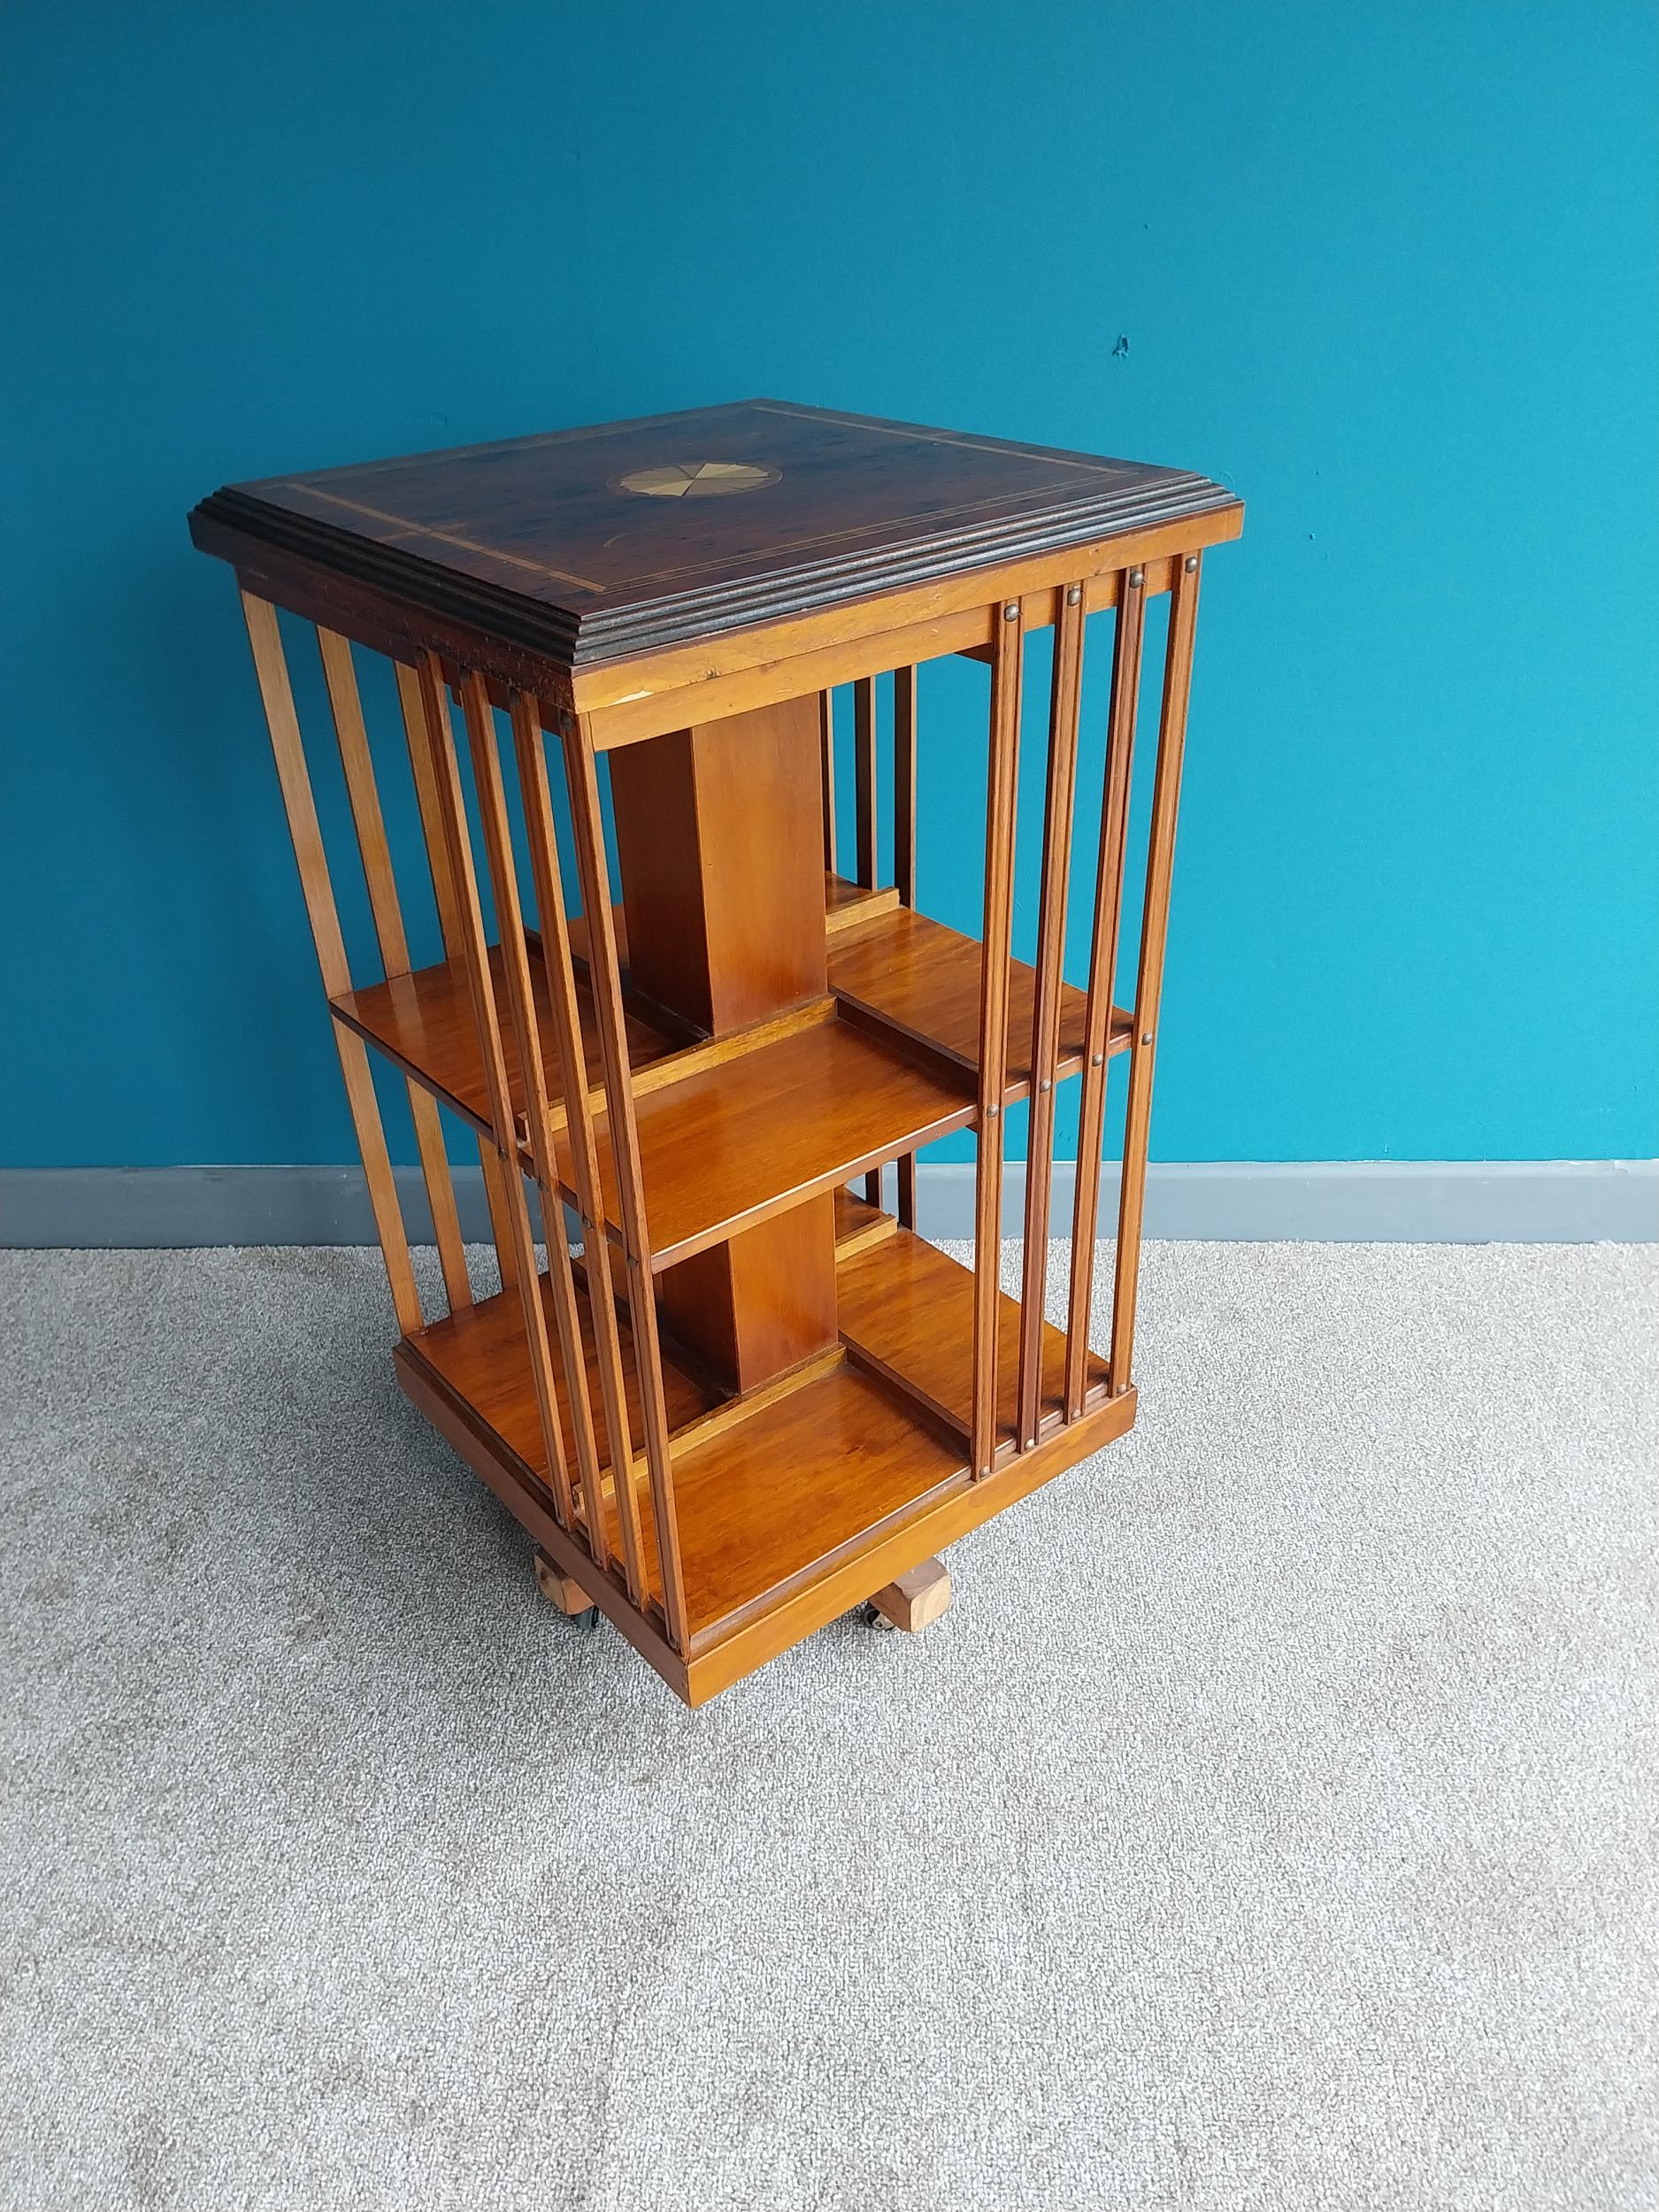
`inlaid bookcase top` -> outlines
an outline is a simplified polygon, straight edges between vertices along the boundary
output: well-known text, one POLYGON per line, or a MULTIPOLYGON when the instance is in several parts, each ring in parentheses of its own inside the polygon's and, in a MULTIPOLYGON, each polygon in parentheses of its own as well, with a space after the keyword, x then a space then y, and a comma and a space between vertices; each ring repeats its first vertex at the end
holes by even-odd
POLYGON ((195 542, 234 565, 327 1002, 389 1278, 403 1388, 534 1536, 541 1585, 568 1612, 595 1605, 681 1695, 697 1704, 864 1599, 917 1626, 949 1587, 931 1554, 1126 1429, 1153 1064, 1202 556, 1241 528, 1239 499, 1194 473, 764 400, 225 488, 191 514, 195 542), (987 736, 943 764, 986 793, 980 935, 966 937, 918 903, 919 667, 951 654, 987 664, 987 736), (354 966, 340 921, 284 642, 311 626, 379 956, 354 966), (975 1264, 964 1268, 917 1231, 917 1150, 959 1129, 976 1136, 975 1264), (445 1310, 422 1302, 374 1070, 406 1091, 445 1310), (1022 718, 1046 752, 1033 959, 1014 958, 1011 928, 1022 718), (1147 600, 1168 594, 1148 840, 1132 861, 1128 828, 1147 600), (1060 1086, 1075 1084, 1079 1157, 1069 1262, 1050 1269, 1049 1196, 1060 1086), (476 1145, 495 1248, 464 1246, 454 1172, 457 1140, 476 1145), (1109 1064, 1128 1059, 1116 1208, 1099 1208, 1109 1064), (1084 773, 1084 654, 1110 669, 1098 767, 1084 773), (1004 1223, 1003 1125, 1017 1104, 1027 1128, 1024 1203, 1004 1223), (851 852, 838 835, 836 693, 850 695, 851 852), (1053 632, 1041 716, 1023 701, 1026 637, 1053 632), (1098 1233, 1113 1233, 1107 1325, 1092 1339, 1098 1233), (999 1288, 1002 1228, 1023 1233, 1018 1297, 999 1288), (395 682, 359 684, 365 655, 388 657, 395 682), (1133 980, 1116 992, 1120 946, 1135 941, 1133 980), (410 804, 382 805, 388 779, 406 780, 410 804))

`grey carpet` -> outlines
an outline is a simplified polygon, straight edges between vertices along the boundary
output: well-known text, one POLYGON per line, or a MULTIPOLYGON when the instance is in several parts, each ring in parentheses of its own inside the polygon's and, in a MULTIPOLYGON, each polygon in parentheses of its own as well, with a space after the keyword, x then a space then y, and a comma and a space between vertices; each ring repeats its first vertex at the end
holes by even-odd
POLYGON ((955 1549, 956 1607, 918 1641, 840 1622, 697 1716, 685 1712, 612 1632, 582 1633, 534 1596, 526 1540, 403 1402, 391 1379, 384 1282, 363 1252, 17 1254, 0 1260, 6 1666, 4 2202, 32 2208, 434 2207, 1047 2212, 1048 2208, 1633 2212, 1659 2203, 1659 2056, 1655 2051, 1655 1257, 1653 1249, 1185 1245, 1148 1250, 1136 1433, 955 1549))

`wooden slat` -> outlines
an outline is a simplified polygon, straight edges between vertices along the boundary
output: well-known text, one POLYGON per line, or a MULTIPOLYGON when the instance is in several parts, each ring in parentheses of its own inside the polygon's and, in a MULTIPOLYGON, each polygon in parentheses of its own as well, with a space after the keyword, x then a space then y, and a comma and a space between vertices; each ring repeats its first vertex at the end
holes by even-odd
MULTIPOLYGON (((511 831, 491 706, 484 679, 474 670, 463 681, 463 706, 493 893, 509 1008, 525 1090, 531 1153, 536 1171, 550 1284, 580 1481, 595 1555, 604 1565, 604 1516, 599 1467, 563 1200, 554 1166, 549 1123, 549 1098, 525 937, 524 917, 513 856, 511 831)), ((525 703, 515 695, 511 711, 521 712, 525 703)))
POLYGON ((917 668, 910 664, 894 671, 895 876, 901 902, 908 908, 916 906, 917 824, 916 819, 917 730, 917 668))
POLYGON ((996 1450, 997 1338, 1003 1144, 1002 1098, 1007 1046, 1007 1015, 1023 639, 1018 602, 1005 604, 994 634, 988 760, 981 988, 974 1276, 972 1472, 977 1479, 991 1472, 996 1450))
POLYGON ((1079 1105, 1069 1295, 1065 1405, 1067 1420, 1077 1418, 1082 1409, 1092 1302, 1110 1030, 1122 910, 1125 844, 1136 726, 1146 593, 1143 572, 1131 568, 1122 580, 1115 638, 1101 829, 1096 871, 1082 1087, 1079 1105))
MULTIPOLYGON (((377 940, 388 978, 410 972, 409 950, 349 641, 321 626, 316 634, 377 940)), ((407 1094, 445 1287, 451 1310, 471 1303, 472 1295, 453 1182, 436 1102, 421 1086, 409 1080, 407 1094)))
POLYGON ((463 792, 442 672, 435 657, 426 656, 419 670, 423 718, 452 884, 455 887, 462 948, 472 995, 478 1038, 490 1094, 495 1144, 503 1167, 504 1201, 535 1394, 557 1510, 565 1528, 574 1530, 574 1512, 532 1233, 518 1156, 511 1105, 463 792))
MULTIPOLYGON (((916 810, 917 745, 917 668, 912 664, 894 671, 895 872, 901 903, 910 910, 916 906, 917 826, 916 810)), ((902 1156, 897 1164, 897 1210, 900 1225, 913 1230, 916 1225, 916 1160, 914 1153, 902 1156)))
MULTIPOLYGON (((451 875, 429 749, 425 733, 425 711, 418 674, 413 667, 399 661, 393 664, 442 940, 448 958, 461 957, 461 934, 457 902, 451 875)), ((516 1287, 518 1278, 502 1164, 492 1145, 480 1135, 478 1151, 503 1286, 516 1287)))
POLYGON ((1184 562, 1175 579, 1171 612, 1152 810, 1125 1121, 1110 1364, 1112 1394, 1124 1394, 1130 1383, 1152 1087, 1175 836, 1185 741, 1202 557, 1194 553, 1184 562))
POLYGON ((1030 1106, 1024 1233, 1017 1441, 1022 1451, 1036 1443, 1041 1413, 1042 1352, 1060 1015, 1077 761, 1084 643, 1081 583, 1065 590, 1054 647, 1032 1049, 1033 1084, 1030 1106))
MULTIPOLYGON (((331 998, 350 986, 349 968, 334 898, 275 611, 268 603, 245 591, 240 595, 325 993, 331 998)), ((411 1336, 423 1325, 422 1310, 367 1056, 361 1041, 334 1022, 335 1041, 400 1333, 411 1336)))
MULTIPOLYGON (((564 897, 539 703, 515 700, 512 728, 542 949, 561 1069, 585 1069, 569 922, 564 897)), ((634 1455, 608 1237, 605 1233, 593 1114, 586 1083, 566 1076, 565 1100, 578 1205, 583 1228, 582 1257, 594 1331, 602 1404, 614 1467, 630 1466, 634 1455)), ((618 1505, 624 1578, 633 1603, 645 1604, 643 1545, 636 1494, 630 1484, 618 1488, 618 1505)), ((601 1525, 599 1555, 604 1563, 605 1536, 601 1525)))
POLYGON ((856 881, 872 888, 877 885, 878 798, 874 678, 863 678, 853 685, 855 738, 854 745, 856 857, 856 881))
POLYGON ((602 1032, 606 1071, 607 1118, 617 1178, 626 1260, 629 1310, 639 1378, 645 1448, 669 1640, 675 1650, 685 1654, 687 1636, 685 1586, 670 1464, 649 1244, 642 1198, 637 1133, 626 1050, 624 1011, 591 733, 580 717, 565 736, 565 764, 590 950, 589 977, 602 1032))
POLYGON ((488 1140, 480 1136, 478 1146, 486 1198, 503 1290, 517 1288, 519 1281, 508 1197, 508 1177, 510 1170, 488 1140))
MULTIPOLYGON (((863 887, 873 889, 877 884, 878 826, 878 793, 874 677, 863 677, 853 685, 856 859, 856 881, 863 887)), ((879 1168, 870 1171, 864 1179, 864 1202, 879 1208, 882 1198, 879 1168)))
POLYGON ((824 865, 827 876, 836 874, 836 840, 833 722, 833 692, 826 687, 818 694, 819 733, 821 765, 824 865))

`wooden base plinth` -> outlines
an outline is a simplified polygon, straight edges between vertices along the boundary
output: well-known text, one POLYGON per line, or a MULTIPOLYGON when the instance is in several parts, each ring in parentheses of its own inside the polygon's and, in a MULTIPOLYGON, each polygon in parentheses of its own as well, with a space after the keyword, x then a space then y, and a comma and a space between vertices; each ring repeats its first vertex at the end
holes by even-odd
POLYGON ((567 1616, 576 1617, 593 1608, 595 1601, 573 1577, 565 1573, 546 1552, 538 1548, 534 1560, 534 1571, 537 1586, 541 1594, 567 1616))
POLYGON ((938 1619, 949 1609, 953 1594, 949 1573, 943 1562, 936 1556, 928 1558, 874 1594, 870 1601, 878 1614, 894 1627, 915 1634, 938 1619))

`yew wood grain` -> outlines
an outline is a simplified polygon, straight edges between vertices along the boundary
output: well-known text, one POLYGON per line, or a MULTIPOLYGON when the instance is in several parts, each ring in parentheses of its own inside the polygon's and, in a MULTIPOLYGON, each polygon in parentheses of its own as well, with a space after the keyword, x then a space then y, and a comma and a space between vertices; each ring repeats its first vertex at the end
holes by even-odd
POLYGON ((1133 567, 1123 578, 1114 640, 1111 685, 1093 913, 1083 1083, 1080 1094, 1068 1305, 1067 1412, 1075 1418, 1081 1408, 1093 1294, 1106 1087, 1107 1037, 1121 1020, 1112 1005, 1122 914, 1127 830, 1141 679, 1145 604, 1145 576, 1133 567))
MULTIPOLYGON (((967 1084, 950 1085, 846 1022, 830 1019, 733 1059, 722 1067, 634 1101, 634 1115, 656 1268, 671 1265, 937 1135, 968 1125, 975 1110, 967 1084)), ((601 1165, 608 1217, 616 1218, 616 1177, 608 1117, 600 1128, 601 1165)))
MULTIPOLYGON (((349 970, 334 901, 275 611, 269 603, 244 592, 242 604, 325 994, 332 996, 349 987, 349 970)), ((360 1042, 335 1030, 335 1041, 399 1328, 405 1337, 422 1325, 422 1311, 370 1068, 360 1042)))
MULTIPOLYGON (((974 1272, 913 1233, 896 1228, 889 1238, 861 1246, 849 1241, 837 1270, 841 1334, 847 1344, 921 1395, 966 1433, 973 1415, 974 1272)), ((1023 1314, 1019 1301, 999 1293, 996 1433, 998 1443, 1017 1439, 1019 1410, 1018 1363, 1023 1314)), ((1044 1323, 1041 1333, 1040 1421, 1056 1417, 1063 1410, 1066 1340, 1063 1332, 1044 1323)), ((1085 1390, 1103 1389, 1107 1375, 1106 1363, 1091 1354, 1085 1390)))
POLYGON ((1200 577, 1200 557, 1193 556, 1176 578, 1166 654, 1138 969, 1134 1024, 1125 1116, 1118 1233, 1115 1255, 1110 1367, 1114 1392, 1130 1386, 1150 1113, 1178 810, 1182 773, 1200 577))
POLYGON ((1048 1206, 1052 1175, 1063 964, 1064 954, 1083 666, 1084 628, 1081 584, 1065 591, 1055 634, 1038 923, 1038 950, 1031 1048, 1033 1079, 1028 1130, 1022 1268, 1022 1326, 1019 1347, 1019 1448, 1027 1449, 1037 1439, 1041 1411, 1043 1327, 1048 1255, 1048 1206))

